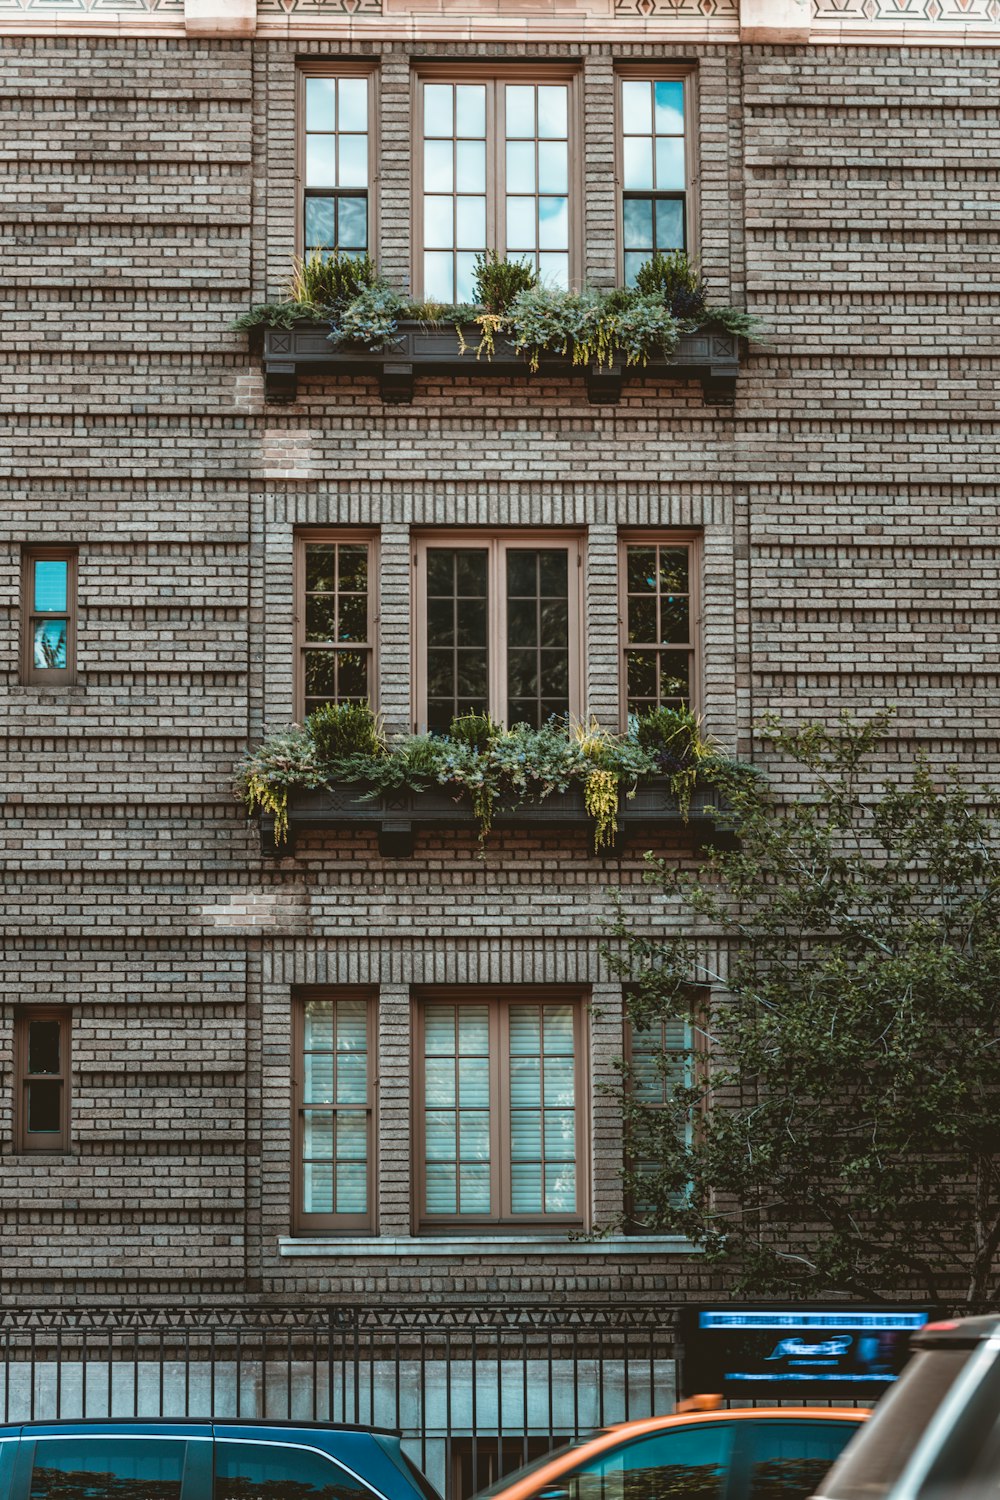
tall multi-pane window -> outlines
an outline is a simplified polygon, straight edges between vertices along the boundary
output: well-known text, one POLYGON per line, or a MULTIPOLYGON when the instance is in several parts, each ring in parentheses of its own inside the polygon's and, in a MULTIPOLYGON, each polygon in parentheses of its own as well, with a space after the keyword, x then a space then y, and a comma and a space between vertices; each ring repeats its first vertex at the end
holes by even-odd
POLYGON ((439 1224, 582 1223, 584 1102, 582 1087, 582 1008, 578 998, 525 994, 425 998, 419 1005, 417 1127, 419 1174, 419 1223, 425 1230, 439 1224))
POLYGON ((630 721, 659 707, 697 706, 697 662, 698 604, 695 539, 681 536, 636 535, 622 538, 620 557, 620 612, 622 635, 622 679, 625 718, 630 721))
POLYGON ((295 1169, 294 1220, 297 1229, 372 1230, 374 1222, 372 1171, 373 1145, 374 1076, 373 1001, 369 994, 352 991, 318 991, 299 997, 295 1006, 293 1043, 296 1061, 294 1081, 295 1169))
POLYGON ((619 80, 619 135, 623 264, 625 285, 634 285, 638 269, 656 253, 687 248, 687 220, 688 178, 685 132, 685 96, 691 84, 683 78, 621 76, 619 80))
POLYGON ((553 717, 579 716, 582 637, 580 594, 581 539, 558 534, 490 535, 464 533, 423 538, 416 545, 417 728, 444 733, 456 714, 485 711, 507 725, 522 722, 539 727, 553 717))
POLYGON ((369 246, 370 130, 371 79, 366 75, 306 74, 302 80, 304 96, 304 134, 302 172, 304 186, 303 241, 306 254, 336 250, 356 256, 364 253, 369 246))
POLYGON ((491 249, 531 265, 546 284, 566 289, 576 266, 571 217, 571 164, 573 82, 570 76, 543 78, 524 76, 505 78, 468 77, 458 81, 430 75, 419 80, 419 155, 421 164, 417 210, 420 244, 417 274, 425 298, 449 302, 472 301, 475 256, 491 249))
POLYGON ((76 636, 76 582, 77 560, 75 551, 51 547, 32 547, 24 550, 22 565, 22 678, 24 682, 55 686, 70 684, 75 678, 76 636))
MULTIPOLYGON (((689 1016, 653 1020, 644 1027, 626 1023, 629 1086, 636 1102, 651 1111, 663 1111, 671 1106, 674 1092, 678 1085, 691 1086, 695 1076, 693 1064, 694 1029, 689 1016)), ((636 1228, 642 1228, 651 1203, 642 1188, 642 1178, 653 1175, 658 1168, 655 1157, 633 1152, 628 1165, 638 1178, 630 1195, 629 1214, 636 1228)), ((681 1129, 685 1138, 690 1138, 691 1120, 686 1117, 681 1129)))
POLYGON ((341 532, 301 532, 296 539, 296 713, 301 719, 324 703, 375 702, 375 612, 374 541, 370 534, 341 532))
POLYGON ((65 1151, 69 1150, 70 1018, 66 1010, 39 1007, 25 1010, 18 1015, 15 1026, 16 1132, 18 1149, 22 1151, 65 1151))

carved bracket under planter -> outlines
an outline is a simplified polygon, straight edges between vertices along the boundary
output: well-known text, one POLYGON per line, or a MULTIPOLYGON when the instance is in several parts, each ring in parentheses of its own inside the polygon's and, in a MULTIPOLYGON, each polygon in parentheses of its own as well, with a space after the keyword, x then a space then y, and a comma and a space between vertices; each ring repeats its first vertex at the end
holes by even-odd
MULTIPOLYGON (((289 796, 287 842, 275 843, 273 815, 260 816, 261 853, 274 858, 294 854, 296 835, 301 832, 366 830, 375 832, 382 858, 411 858, 419 829, 457 829, 476 836, 477 828, 470 801, 440 786, 418 793, 404 789, 363 801, 364 787, 347 785, 327 791, 294 792, 289 796)), ((685 835, 695 847, 708 842, 721 847, 730 837, 721 825, 718 795, 710 788, 696 789, 685 820, 665 778, 651 778, 639 786, 633 799, 622 797, 618 814, 619 834, 615 845, 600 853, 617 857, 627 841, 650 843, 666 834, 685 835)), ((585 808, 582 787, 574 786, 564 793, 553 793, 540 802, 495 808, 494 829, 585 830, 592 836, 594 821, 585 808)))
MULTIPOLYGON (((454 325, 431 326, 413 322, 399 324, 398 342, 390 352, 376 353, 331 345, 326 323, 299 323, 290 329, 268 328, 264 330, 265 399, 278 403, 296 400, 298 375, 377 376, 383 401, 394 405, 412 402, 416 375, 527 378, 530 374, 528 363, 507 341, 497 338, 493 358, 475 356, 481 332, 474 325, 464 330, 465 349, 454 325)), ((646 365, 587 366, 582 372, 591 404, 617 404, 625 384, 697 378, 701 381, 706 402, 725 405, 734 402, 739 363, 739 339, 725 330, 706 329, 682 337, 674 354, 667 360, 652 360, 646 365)), ((550 379, 579 374, 566 358, 542 359, 539 375, 550 379)))

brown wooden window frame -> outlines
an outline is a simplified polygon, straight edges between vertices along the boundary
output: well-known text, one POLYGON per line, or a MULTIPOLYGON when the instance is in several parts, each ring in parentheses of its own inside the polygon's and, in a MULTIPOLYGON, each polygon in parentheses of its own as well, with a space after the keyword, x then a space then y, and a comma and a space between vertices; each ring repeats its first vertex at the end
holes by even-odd
POLYGON ((616 194, 616 266, 619 285, 625 286, 625 254, 624 203, 627 196, 658 197, 657 190, 643 191, 624 188, 624 115, 622 86, 625 81, 680 82, 684 84, 684 140, 685 188, 683 193, 665 192, 659 196, 683 199, 684 248, 694 262, 699 260, 700 224, 698 209, 699 159, 696 143, 698 112, 697 65, 658 65, 654 62, 622 61, 615 67, 615 152, 614 163, 616 194))
POLYGON ((434 548, 488 550, 488 632, 489 712, 497 722, 506 723, 507 693, 507 605, 504 565, 507 549, 567 550, 569 637, 568 656, 569 718, 580 720, 584 717, 586 627, 584 584, 585 533, 579 530, 497 529, 413 532, 411 549, 414 581, 412 622, 414 703, 413 732, 421 732, 428 720, 427 665, 428 636, 427 613, 427 551, 434 548))
POLYGON ((588 1228, 589 1221, 590 1181, 589 1142, 591 1137, 588 1054, 587 995, 579 989, 548 986, 470 987, 423 988, 413 994, 412 1054, 414 1233, 428 1235, 464 1230, 489 1232, 520 1231, 531 1233, 588 1228), (491 1201, 499 1210, 489 1214, 433 1214, 426 1212, 426 1136, 424 1015, 428 1004, 487 1007, 489 1014, 490 1150, 491 1201), (509 1012, 517 1004, 570 1004, 573 1010, 576 1207, 572 1213, 516 1214, 511 1209, 511 1120, 509 1056, 509 1012))
MULTIPOLYGON (((337 196, 342 192, 339 188, 328 189, 308 188, 306 181, 306 80, 311 77, 346 78, 365 78, 368 83, 367 109, 368 121, 368 185, 364 191, 367 199, 367 252, 373 260, 378 261, 378 199, 380 150, 379 137, 379 67, 376 59, 340 60, 308 59, 299 61, 296 70, 296 83, 295 230, 295 250, 301 256, 306 254, 305 203, 309 194, 337 196)), ((345 192, 344 196, 361 196, 360 190, 354 189, 345 192)))
MULTIPOLYGON (((683 1024, 685 1033, 684 1046, 694 1054, 686 1060, 687 1075, 684 1081, 691 1084, 705 1084, 708 1077, 706 1041, 704 1031, 708 1018, 709 992, 701 987, 691 987, 688 1014, 683 1024)), ((628 1014, 627 992, 624 1001, 624 1059, 627 1070, 627 1089, 634 1090, 635 1028, 628 1014)), ((625 1217, 631 1233, 640 1234, 650 1232, 643 1223, 632 1194, 628 1193, 625 1200, 625 1217)), ((644 1107, 652 1110, 663 1109, 666 1104, 664 1093, 670 1085, 666 1079, 661 1079, 661 1098, 645 1102, 644 1107)), ((706 1100, 693 1117, 688 1128, 691 1133, 697 1131, 699 1119, 706 1100)), ((660 1019, 661 1046, 664 1046, 665 1028, 668 1023, 660 1019)), ((626 1150, 625 1162, 630 1169, 633 1164, 626 1150)))
POLYGON ((70 1151, 71 1087, 71 1012, 65 1007, 31 1006, 19 1009, 15 1014, 14 1042, 15 1112, 15 1150, 22 1153, 66 1154, 70 1151), (30 1132, 29 1127, 28 1092, 33 1082, 59 1082, 61 1088, 59 1132, 30 1132), (29 1028, 32 1022, 53 1021, 59 1024, 59 1073, 33 1073, 28 1072, 29 1052, 29 1028))
POLYGON ((528 63, 416 63, 411 73, 412 161, 412 216, 411 282, 418 300, 424 297, 424 152, 424 117, 423 88, 426 83, 461 83, 480 82, 486 84, 486 247, 503 253, 505 245, 506 151, 503 85, 565 83, 568 87, 568 247, 570 288, 578 288, 584 279, 583 122, 582 70, 578 64, 543 61, 528 63))
POLYGON ((377 1220, 376 1186, 377 1180, 377 1101, 378 1073, 376 1049, 377 994, 369 988, 352 986, 315 986, 295 989, 292 996, 292 1121, 292 1189, 291 1218, 293 1234, 375 1235, 377 1220), (304 1114, 307 1109, 354 1110, 364 1108, 367 1118, 367 1213, 359 1214, 305 1212, 303 1205, 304 1135, 304 1114), (367 1058, 366 1104, 318 1105, 304 1100, 305 1062, 304 1036, 306 1003, 316 1000, 334 1002, 341 1000, 362 1001, 366 1004, 367 1058))
POLYGON ((76 679, 78 602, 77 597, 78 569, 78 548, 31 544, 22 549, 21 615, 22 623, 21 656, 21 681, 27 685, 59 687, 74 685, 76 679), (34 564, 40 561, 61 561, 67 564, 66 610, 62 611, 37 611, 34 607, 34 564), (34 626, 46 619, 67 618, 66 669, 38 668, 34 662, 34 626))
MULTIPOLYGON (((378 641, 379 614, 378 591, 378 535, 369 529, 333 528, 305 528, 295 531, 293 571, 294 609, 294 717, 300 723, 306 716, 306 656, 309 651, 366 652, 369 660, 368 677, 369 690, 368 701, 373 709, 377 709, 379 660, 378 641), (311 544, 364 546, 368 547, 368 638, 365 643, 355 642, 332 643, 324 646, 306 641, 306 547, 311 544)), ((348 701, 330 698, 329 702, 348 701)))
POLYGON ((629 530, 619 532, 618 575, 619 601, 619 646, 620 722, 623 730, 627 730, 629 722, 628 703, 628 652, 643 648, 641 643, 630 643, 628 639, 628 596, 627 551, 631 546, 687 547, 689 556, 688 567, 689 634, 688 644, 654 643, 647 645, 645 649, 659 652, 686 651, 689 659, 688 707, 697 714, 702 709, 702 595, 701 591, 702 535, 692 530, 651 529, 629 530))

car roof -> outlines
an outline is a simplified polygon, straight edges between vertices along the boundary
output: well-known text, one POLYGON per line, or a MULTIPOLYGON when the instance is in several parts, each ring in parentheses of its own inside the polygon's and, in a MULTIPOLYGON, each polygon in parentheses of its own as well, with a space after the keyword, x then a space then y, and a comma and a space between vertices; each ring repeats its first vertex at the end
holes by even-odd
POLYGON ((1000 1332, 1000 1314, 945 1320, 929 1323, 910 1338, 910 1349, 924 1349, 943 1345, 969 1347, 1000 1332))
POLYGON ((336 1433, 340 1432, 393 1437, 401 1436, 398 1429, 316 1420, 192 1416, 174 1417, 118 1417, 112 1416, 45 1419, 4 1423, 4 1430, 31 1431, 39 1429, 82 1429, 134 1427, 140 1428, 208 1426, 251 1429, 258 1431, 282 1430, 287 1431, 297 1430, 336 1433))
POLYGON ((606 1428, 554 1456, 549 1467, 542 1463, 532 1468, 532 1472, 521 1479, 512 1476, 512 1482, 505 1488, 498 1484, 488 1492, 496 1500, 525 1500, 547 1481, 544 1477, 547 1472, 551 1480, 578 1464, 616 1447, 624 1440, 675 1428, 738 1421, 844 1421, 861 1423, 871 1414, 867 1408, 799 1407, 760 1407, 686 1413, 635 1419, 606 1428))

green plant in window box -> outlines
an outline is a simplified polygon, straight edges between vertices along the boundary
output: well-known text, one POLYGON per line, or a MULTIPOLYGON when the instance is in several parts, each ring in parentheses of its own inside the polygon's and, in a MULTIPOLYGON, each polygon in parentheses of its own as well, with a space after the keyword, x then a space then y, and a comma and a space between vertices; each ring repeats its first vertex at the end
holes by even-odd
POLYGON ((235 769, 233 784, 236 794, 246 807, 249 817, 258 811, 273 815, 275 820, 275 841, 278 845, 286 840, 288 831, 288 795, 291 790, 319 788, 327 784, 312 732, 308 727, 294 724, 268 733, 260 746, 244 755, 235 769))
POLYGON ((316 709, 306 720, 306 729, 312 735, 320 765, 329 766, 357 757, 374 759, 386 755, 384 732, 380 721, 367 702, 345 702, 340 704, 327 703, 316 709))
POLYGON ((359 255, 349 254, 334 250, 315 249, 307 257, 294 259, 292 277, 288 287, 288 295, 295 301, 326 310, 342 309, 367 290, 381 285, 376 265, 367 254, 359 255))
POLYGON ((666 253, 654 252, 650 259, 642 264, 636 273, 635 290, 639 297, 657 299, 663 302, 676 319, 697 325, 703 321, 706 313, 706 289, 697 269, 683 250, 676 250, 666 253))
POLYGON ((687 816, 692 794, 699 783, 707 779, 714 765, 720 759, 717 743, 703 734, 699 716, 689 709, 661 707, 638 717, 635 728, 635 737, 638 744, 648 755, 656 771, 667 776, 683 816, 687 816))
POLYGON ((329 341, 336 345, 345 344, 364 348, 372 352, 381 352, 391 348, 398 342, 398 324, 405 305, 397 293, 387 286, 380 284, 364 288, 352 301, 336 311, 331 319, 329 341))

